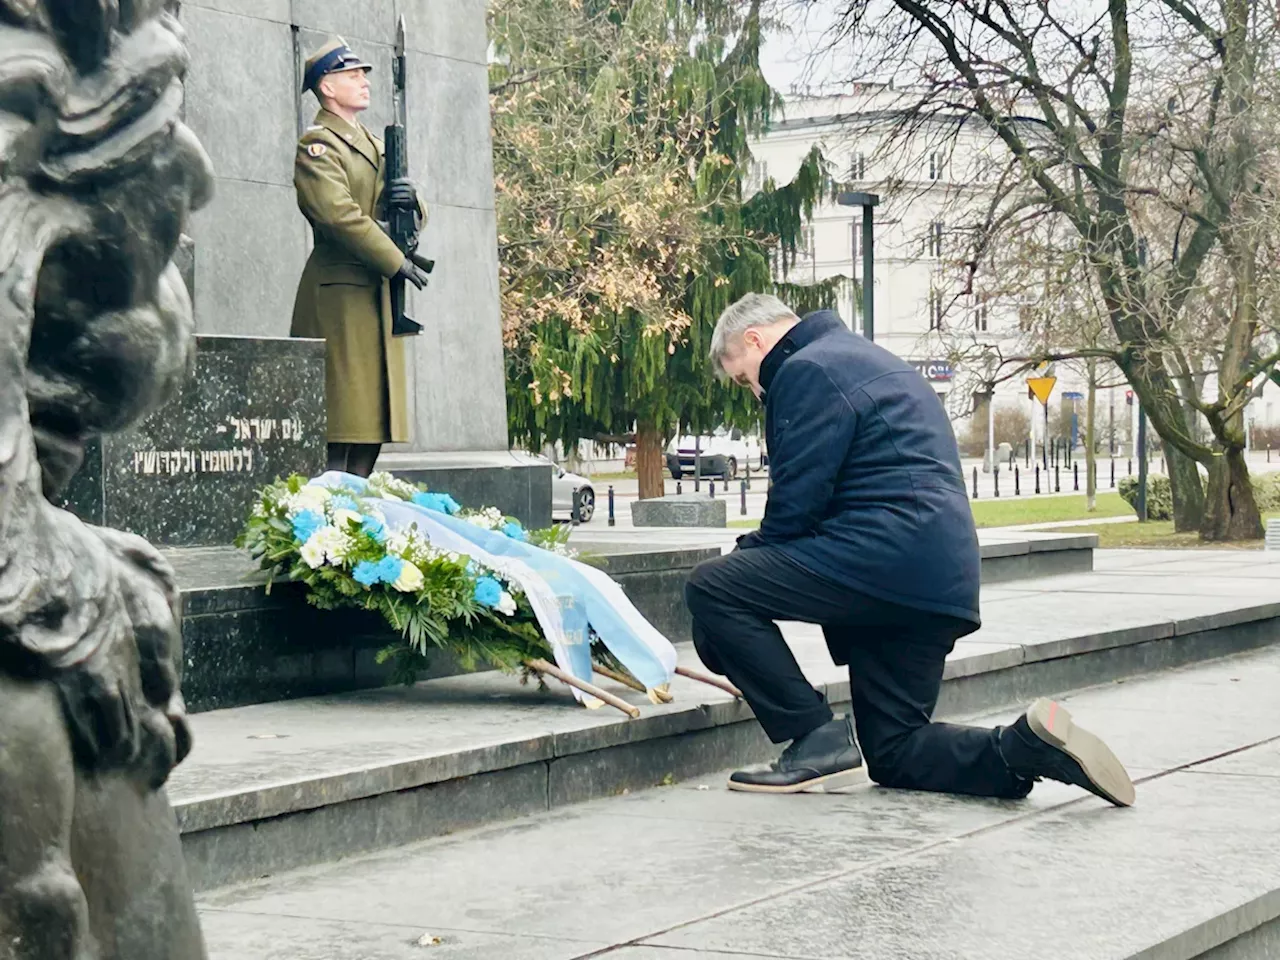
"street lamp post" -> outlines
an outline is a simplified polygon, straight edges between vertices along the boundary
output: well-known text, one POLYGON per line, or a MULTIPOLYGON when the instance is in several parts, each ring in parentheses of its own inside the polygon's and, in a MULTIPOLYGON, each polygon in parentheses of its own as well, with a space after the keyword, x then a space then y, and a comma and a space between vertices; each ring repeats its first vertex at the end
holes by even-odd
POLYGON ((874 341, 874 210, 880 199, 878 195, 862 192, 841 192, 837 197, 837 203, 842 206, 861 206, 863 215, 862 223, 863 287, 863 334, 866 339, 874 341))

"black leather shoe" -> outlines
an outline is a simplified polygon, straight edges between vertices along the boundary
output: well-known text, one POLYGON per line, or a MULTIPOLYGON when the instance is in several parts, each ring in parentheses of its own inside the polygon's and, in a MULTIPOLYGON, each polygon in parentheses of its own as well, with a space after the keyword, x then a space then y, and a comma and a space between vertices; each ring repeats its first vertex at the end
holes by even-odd
POLYGON ((846 787, 865 779, 861 772, 862 758, 854 740, 851 718, 838 718, 829 722, 790 744, 773 764, 765 768, 743 770, 732 773, 728 787, 734 791, 771 793, 826 792, 846 787))
POLYGON ((1117 806, 1132 806, 1136 799, 1134 785, 1119 759, 1098 737, 1074 724, 1070 714, 1060 705, 1048 699, 1040 699, 1015 723, 1001 732, 999 742, 1000 751, 1011 771, 1017 776, 1028 780, 1049 779, 1081 787, 1117 806))

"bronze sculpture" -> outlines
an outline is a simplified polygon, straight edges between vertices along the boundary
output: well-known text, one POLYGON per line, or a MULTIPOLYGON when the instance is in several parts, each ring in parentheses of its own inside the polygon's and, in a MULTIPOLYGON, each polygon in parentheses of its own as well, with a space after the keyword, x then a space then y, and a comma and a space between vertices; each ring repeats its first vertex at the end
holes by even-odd
POLYGON ((192 960, 205 956, 173 814, 162 789, 169 772, 191 749, 180 691, 181 650, 173 573, 158 553, 138 537, 87 526, 48 502, 76 471, 90 437, 129 425, 161 404, 189 368, 193 323, 189 296, 172 259, 189 213, 208 201, 212 182, 207 156, 180 118, 187 56, 173 0, 0 0, 0 960, 192 960))

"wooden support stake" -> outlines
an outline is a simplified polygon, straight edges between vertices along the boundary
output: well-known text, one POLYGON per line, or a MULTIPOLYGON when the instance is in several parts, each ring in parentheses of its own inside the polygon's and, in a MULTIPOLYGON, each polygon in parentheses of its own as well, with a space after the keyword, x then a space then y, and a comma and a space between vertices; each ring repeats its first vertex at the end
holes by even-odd
MULTIPOLYGON (((593 664, 593 670, 597 673, 616 682, 620 683, 629 688, 648 695, 650 691, 645 688, 643 684, 634 678, 598 664, 593 664)), ((654 690, 654 694, 661 703, 670 703, 675 698, 666 690, 654 690)))
POLYGON ((740 690, 726 680, 683 667, 677 667, 675 673, 686 678, 716 687, 738 698, 744 697, 740 690))
POLYGON ((583 681, 543 659, 526 660, 526 666, 537 672, 546 674, 599 700, 625 713, 632 719, 637 719, 640 715, 639 708, 589 683, 583 681))

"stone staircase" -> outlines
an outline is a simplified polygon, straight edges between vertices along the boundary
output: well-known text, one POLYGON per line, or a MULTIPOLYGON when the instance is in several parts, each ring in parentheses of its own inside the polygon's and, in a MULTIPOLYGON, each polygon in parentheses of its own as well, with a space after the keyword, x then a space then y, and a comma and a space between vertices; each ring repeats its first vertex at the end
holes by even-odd
MULTIPOLYGON (((680 783, 774 754, 745 705, 709 687, 678 679, 674 704, 657 707, 619 687, 614 691, 642 706, 642 719, 629 721, 613 711, 583 711, 558 685, 541 692, 497 673, 437 677, 410 687, 381 688, 210 711, 193 717, 198 749, 176 772, 170 786, 193 879, 203 891, 518 818, 670 783, 680 783)), ((1034 697, 1108 684, 1269 646, 1280 640, 1280 563, 1259 552, 1115 552, 1093 556, 1090 543, 1067 539, 1063 560, 1086 571, 984 584, 982 630, 958 643, 948 668, 938 715, 960 717, 1021 706, 1034 697)), ((785 630, 806 672, 836 705, 848 700, 848 677, 830 663, 817 628, 789 624, 785 630)), ((1036 551, 1025 546, 994 545, 984 564, 1011 557, 1031 571, 1036 551)), ((1123 711, 1126 686, 1113 686, 1117 711, 1123 711)), ((682 643, 681 660, 696 664, 693 650, 682 643)), ((1244 746, 1232 738, 1221 743, 1225 751, 1244 746)), ((1229 699, 1219 709, 1228 717, 1234 705, 1229 699)), ((1222 717, 1194 717, 1212 726, 1222 717)), ((1280 691, 1279 672, 1270 693, 1280 691)))
MULTIPOLYGON (((780 797, 734 794, 723 789, 723 773, 556 810, 318 867, 206 892, 199 899, 212 960, 411 960, 425 955, 453 960, 583 960, 592 956, 620 960, 1049 960, 1271 960, 1280 954, 1280 809, 1280 648, 1273 647, 1069 693, 1063 700, 1077 721, 1104 735, 1137 779, 1137 806, 1120 811, 1074 788, 1043 782, 1025 802, 992 801, 855 786, 843 795, 780 797)), ((1016 708, 974 718, 983 725, 1009 722, 1016 708)))

